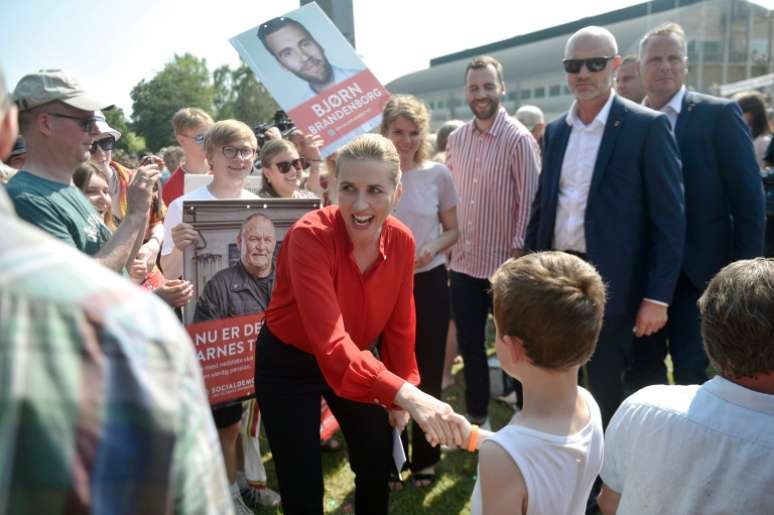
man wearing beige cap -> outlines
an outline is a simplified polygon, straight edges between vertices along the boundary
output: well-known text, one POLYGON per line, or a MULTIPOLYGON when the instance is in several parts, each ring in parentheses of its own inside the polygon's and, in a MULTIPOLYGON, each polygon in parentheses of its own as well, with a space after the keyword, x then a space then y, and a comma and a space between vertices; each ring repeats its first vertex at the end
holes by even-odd
POLYGON ((27 158, 23 169, 8 182, 7 191, 19 216, 23 219, 95 258, 101 264, 115 271, 121 272, 133 259, 141 243, 146 226, 153 188, 160 175, 157 165, 148 165, 138 169, 127 191, 128 212, 126 217, 112 236, 89 202, 72 183, 72 175, 77 166, 89 159, 94 137, 99 134, 98 121, 94 111, 106 108, 105 104, 92 99, 84 92, 75 78, 63 70, 45 70, 22 77, 15 89, 14 98, 19 109, 19 126, 27 147, 27 158))

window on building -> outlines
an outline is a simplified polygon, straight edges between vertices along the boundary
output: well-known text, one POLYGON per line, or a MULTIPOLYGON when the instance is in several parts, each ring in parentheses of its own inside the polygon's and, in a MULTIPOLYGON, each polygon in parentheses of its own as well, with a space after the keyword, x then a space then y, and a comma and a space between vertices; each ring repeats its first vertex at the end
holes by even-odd
POLYGON ((440 109, 444 108, 444 102, 442 100, 438 100, 436 104, 436 106, 439 110, 440 109))
POLYGON ((513 101, 515 101, 517 97, 515 91, 510 91, 507 96, 508 100, 513 101))
POLYGON ((556 97, 560 95, 561 91, 561 86, 559 85, 551 85, 549 89, 549 96, 552 97, 556 97))
POLYGON ((520 91, 520 98, 523 100, 530 99, 531 97, 532 92, 531 89, 524 89, 520 91))
POLYGON ((535 90, 534 94, 535 98, 544 98, 546 93, 544 85, 539 87, 535 88, 535 90))
POLYGON ((566 95, 570 95, 571 93, 569 87, 566 85, 564 85, 563 88, 563 94, 566 95))

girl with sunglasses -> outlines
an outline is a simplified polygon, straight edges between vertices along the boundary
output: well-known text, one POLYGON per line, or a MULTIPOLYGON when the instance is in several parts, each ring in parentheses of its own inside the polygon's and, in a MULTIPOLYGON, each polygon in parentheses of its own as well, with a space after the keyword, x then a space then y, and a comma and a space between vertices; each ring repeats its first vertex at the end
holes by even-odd
MULTIPOLYGON (((403 173, 403 195, 394 210, 394 215, 409 227, 416 241, 416 254, 414 264, 414 298, 416 313, 416 357, 422 381, 419 388, 433 397, 441 397, 446 341, 450 317, 450 304, 445 252, 458 240, 457 204, 458 198, 450 171, 446 166, 428 159, 429 149, 427 134, 430 118, 425 105, 414 96, 396 95, 385 105, 380 132, 392 141, 400 157, 400 166, 403 173)), ((414 423, 412 427, 410 460, 408 464, 411 470, 413 483, 419 487, 428 487, 435 479, 435 466, 440 459, 440 449, 429 444, 418 424, 414 423)), ((402 487, 396 477, 390 486, 396 490, 402 487)), ((409 439, 404 433, 404 448, 409 439)))
POLYGON ((303 176, 303 162, 294 144, 288 140, 280 139, 272 139, 265 143, 261 150, 261 158, 263 181, 259 196, 267 198, 318 198, 313 192, 300 187, 303 176))

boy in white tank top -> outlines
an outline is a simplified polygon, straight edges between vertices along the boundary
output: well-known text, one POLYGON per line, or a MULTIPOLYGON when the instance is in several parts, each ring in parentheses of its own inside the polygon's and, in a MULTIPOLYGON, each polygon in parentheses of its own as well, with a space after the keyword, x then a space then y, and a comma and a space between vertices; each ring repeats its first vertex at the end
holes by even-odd
POLYGON ((496 352, 504 370, 523 384, 524 406, 504 428, 494 434, 470 425, 460 415, 453 415, 465 428, 457 444, 472 451, 479 449, 479 472, 472 498, 472 514, 498 515, 503 514, 583 514, 593 484, 602 466, 603 454, 603 431, 599 409, 591 394, 577 384, 578 370, 592 356, 601 327, 605 301, 605 288, 599 275, 593 267, 577 257, 561 252, 542 252, 507 260, 492 277, 493 307, 496 330, 496 352))

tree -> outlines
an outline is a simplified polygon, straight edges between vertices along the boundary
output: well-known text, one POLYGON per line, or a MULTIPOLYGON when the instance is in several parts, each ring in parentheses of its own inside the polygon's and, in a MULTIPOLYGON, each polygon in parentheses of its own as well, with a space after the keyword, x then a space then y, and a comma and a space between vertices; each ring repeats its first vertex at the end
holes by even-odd
POLYGON ((214 99, 214 105, 218 119, 234 118, 244 122, 252 127, 259 122, 264 122, 270 120, 279 106, 262 83, 258 81, 248 66, 244 64, 233 70, 226 65, 221 66, 213 72, 213 80, 215 92, 214 99))
POLYGON ((133 101, 133 119, 132 128, 145 139, 150 149, 157 150, 161 147, 176 144, 171 123, 172 115, 182 107, 197 107, 212 113, 215 93, 205 59, 199 59, 188 53, 183 55, 177 55, 158 73, 149 81, 141 80, 132 90, 130 95, 133 101))
POLYGON ((116 107, 104 112, 107 123, 113 128, 120 132, 122 136, 116 143, 116 147, 124 151, 129 155, 136 155, 145 150, 145 142, 144 138, 131 131, 128 121, 122 108, 116 107))

